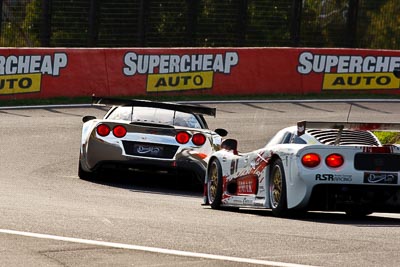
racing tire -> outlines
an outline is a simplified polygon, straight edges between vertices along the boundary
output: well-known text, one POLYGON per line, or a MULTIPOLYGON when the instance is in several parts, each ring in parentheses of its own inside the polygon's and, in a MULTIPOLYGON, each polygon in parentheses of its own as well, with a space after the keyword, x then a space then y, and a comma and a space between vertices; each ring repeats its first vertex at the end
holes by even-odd
POLYGON ((222 195, 223 191, 222 176, 222 168, 218 160, 217 159, 213 159, 210 165, 209 172, 208 170, 207 189, 207 195, 210 206, 214 209, 220 209, 221 207, 222 195))
POLYGON ((81 162, 79 162, 78 173, 79 178, 83 180, 88 180, 86 181, 94 180, 95 178, 95 173, 91 172, 88 172, 84 170, 83 169, 81 165, 81 162))
POLYGON ((273 215, 279 217, 284 217, 288 215, 287 200, 286 184, 286 180, 283 165, 281 159, 276 159, 271 166, 270 176, 269 183, 269 200, 273 215))

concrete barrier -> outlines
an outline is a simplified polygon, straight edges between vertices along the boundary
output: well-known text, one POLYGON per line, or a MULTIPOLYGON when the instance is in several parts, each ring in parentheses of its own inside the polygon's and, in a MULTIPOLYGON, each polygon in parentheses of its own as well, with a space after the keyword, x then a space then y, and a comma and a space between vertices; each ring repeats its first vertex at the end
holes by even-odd
POLYGON ((0 99, 44 98, 89 96, 93 94, 101 96, 126 96, 165 95, 213 95, 220 96, 233 95, 304 94, 330 92, 340 92, 399 93, 400 79, 393 74, 393 70, 400 67, 400 51, 359 49, 277 48, 101 48, 84 49, 70 48, 2 48, 0 52, 0 99))

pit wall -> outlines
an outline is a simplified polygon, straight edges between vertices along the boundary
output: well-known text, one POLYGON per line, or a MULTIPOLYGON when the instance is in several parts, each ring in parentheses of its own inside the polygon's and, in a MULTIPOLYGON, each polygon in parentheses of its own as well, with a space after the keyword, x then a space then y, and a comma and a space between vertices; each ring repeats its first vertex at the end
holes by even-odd
POLYGON ((400 51, 388 50, 342 49, 290 48, 115 48, 86 49, 74 48, 0 48, 0 99, 46 98, 90 96, 94 94, 98 96, 132 96, 161 95, 212 95, 216 96, 285 94, 289 95, 318 94, 329 92, 399 93, 400 80, 393 75, 393 69, 400 66, 400 51))

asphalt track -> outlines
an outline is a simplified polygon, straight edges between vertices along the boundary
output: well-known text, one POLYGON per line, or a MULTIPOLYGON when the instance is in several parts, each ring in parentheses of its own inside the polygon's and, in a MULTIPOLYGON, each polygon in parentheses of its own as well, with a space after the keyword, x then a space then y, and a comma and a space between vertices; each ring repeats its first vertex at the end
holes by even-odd
MULTIPOLYGON (((59 106, 45 106, 35 109, 0 109, 0 147, 1 151, 0 176, 0 266, 264 266, 396 266, 400 260, 398 249, 400 245, 400 214, 374 214, 362 220, 353 220, 340 213, 323 213, 315 212, 296 218, 286 219, 274 218, 268 210, 215 211, 201 205, 201 191, 189 187, 173 177, 121 173, 109 174, 99 182, 82 181, 77 176, 77 165, 82 115, 94 115, 100 118, 105 112, 104 108, 75 106, 70 108, 59 106)), ((299 120, 306 120, 398 122, 400 111, 400 104, 392 101, 349 101, 327 101, 263 102, 221 103, 213 102, 207 105, 217 108, 217 118, 207 118, 210 128, 225 127, 229 132, 229 137, 239 139, 239 151, 248 151, 263 146, 271 135, 282 127, 293 124, 299 120)))

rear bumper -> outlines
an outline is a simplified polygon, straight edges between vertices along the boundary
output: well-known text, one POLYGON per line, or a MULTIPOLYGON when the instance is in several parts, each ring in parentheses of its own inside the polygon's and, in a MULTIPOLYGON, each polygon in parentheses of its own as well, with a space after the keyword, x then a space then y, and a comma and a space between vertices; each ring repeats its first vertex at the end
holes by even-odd
POLYGON ((204 182, 205 173, 205 169, 202 165, 195 161, 188 159, 169 161, 163 161, 144 159, 140 159, 136 158, 123 161, 107 160, 101 161, 96 164, 90 171, 95 172, 105 168, 110 169, 130 169, 140 171, 145 171, 157 173, 158 172, 178 173, 183 172, 188 172, 192 173, 202 182, 204 182))
POLYGON ((400 186, 370 185, 331 184, 321 184, 314 186, 308 206, 308 210, 344 211, 345 211, 349 208, 354 207, 366 207, 372 211, 377 212, 400 212, 400 186))
POLYGON ((82 146, 80 159, 82 168, 88 172, 96 172, 103 168, 124 169, 145 170, 143 171, 158 172, 162 171, 173 172, 188 172, 193 173, 200 182, 204 183, 207 162, 193 149, 183 149, 176 154, 173 159, 163 159, 148 157, 140 157, 124 154, 122 143, 111 143, 99 142, 99 140, 91 140, 87 146, 82 146))

